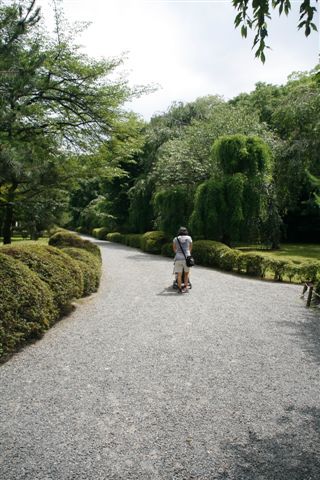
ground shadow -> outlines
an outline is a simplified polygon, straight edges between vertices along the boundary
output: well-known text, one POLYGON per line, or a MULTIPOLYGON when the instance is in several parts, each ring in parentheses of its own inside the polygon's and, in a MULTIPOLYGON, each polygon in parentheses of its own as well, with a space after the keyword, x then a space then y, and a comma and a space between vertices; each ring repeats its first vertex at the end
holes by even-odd
POLYGON ((283 416, 279 419, 278 424, 283 428, 281 433, 272 437, 260 438, 254 431, 248 430, 247 442, 222 445, 222 447, 227 459, 224 463, 224 469, 214 478, 221 480, 320 480, 320 452, 319 448, 320 432, 320 410, 314 407, 301 409, 296 409, 290 405, 285 411, 283 416))
POLYGON ((320 312, 318 307, 313 308, 305 309, 304 320, 297 322, 289 322, 291 321, 280 322, 288 328, 294 329, 293 335, 296 338, 300 345, 300 348, 311 357, 313 361, 315 361, 320 365, 320 312))

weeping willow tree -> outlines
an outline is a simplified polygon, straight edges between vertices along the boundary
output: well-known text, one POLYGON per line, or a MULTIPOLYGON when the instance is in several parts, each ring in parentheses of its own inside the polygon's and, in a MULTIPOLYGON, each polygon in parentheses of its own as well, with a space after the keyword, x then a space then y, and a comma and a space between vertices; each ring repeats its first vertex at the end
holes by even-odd
MULTIPOLYGON (((218 167, 219 173, 200 185, 196 192, 194 206, 190 222, 193 233, 197 236, 220 241, 229 245, 233 242, 240 241, 256 241, 267 240, 261 237, 265 231, 264 225, 271 224, 269 216, 276 218, 276 212, 271 210, 270 205, 274 205, 269 198, 271 179, 271 155, 268 147, 260 138, 240 135, 220 137, 214 144, 212 152, 212 160, 218 167)), ((280 223, 272 222, 272 231, 267 232, 268 239, 274 244, 274 240, 279 237, 279 227, 280 223)))
POLYGON ((193 208, 193 189, 187 186, 181 185, 177 185, 179 186, 163 189, 156 193, 153 198, 153 204, 156 217, 156 227, 171 235, 175 234, 181 225, 187 225, 191 213, 193 208))

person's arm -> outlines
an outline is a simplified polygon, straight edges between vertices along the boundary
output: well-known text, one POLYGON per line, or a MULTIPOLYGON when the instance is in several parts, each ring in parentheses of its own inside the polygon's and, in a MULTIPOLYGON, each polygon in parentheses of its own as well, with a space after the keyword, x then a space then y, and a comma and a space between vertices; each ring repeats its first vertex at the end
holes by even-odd
POLYGON ((173 241, 173 250, 175 254, 177 250, 177 246, 175 241, 173 241))
POLYGON ((193 244, 192 239, 190 239, 189 250, 191 255, 193 244))

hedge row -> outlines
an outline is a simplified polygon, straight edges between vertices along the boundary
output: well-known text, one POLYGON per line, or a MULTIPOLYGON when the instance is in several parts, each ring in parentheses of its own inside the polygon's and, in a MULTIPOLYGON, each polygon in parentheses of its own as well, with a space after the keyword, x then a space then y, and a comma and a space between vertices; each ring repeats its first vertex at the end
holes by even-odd
POLYGON ((99 283, 101 267, 100 253, 97 247, 89 242, 83 240, 75 234, 59 231, 48 240, 51 245, 23 244, 8 245, 0 247, 0 359, 4 359, 27 342, 39 337, 64 314, 70 311, 72 300, 91 293, 97 290, 99 283))
POLYGON ((144 234, 123 234, 116 232, 107 234, 106 240, 127 245, 133 247, 142 249, 145 252, 157 254, 161 254, 163 245, 168 241, 167 236, 161 231, 151 231, 144 234))
POLYGON ((194 242, 193 254, 197 263, 202 265, 220 268, 224 270, 242 273, 261 278, 272 277, 274 280, 281 281, 285 278, 290 281, 303 282, 308 281, 315 282, 320 274, 320 262, 316 261, 307 261, 299 263, 295 263, 284 258, 273 258, 267 255, 254 253, 243 253, 218 242, 202 240, 194 242))
MULTIPOLYGON (((222 243, 209 240, 198 240, 193 243, 193 254, 196 264, 211 267, 219 268, 226 271, 241 273, 261 278, 272 278, 278 281, 285 279, 290 281, 301 282, 310 281, 314 282, 319 280, 320 274, 320 262, 316 261, 307 261, 299 263, 295 263, 284 258, 273 258, 267 255, 254 253, 243 253, 238 250, 230 248, 222 243)), ((159 231, 149 232, 142 235, 136 234, 129 234, 111 233, 107 234, 106 239, 110 241, 120 243, 138 248, 151 253, 160 253, 165 256, 173 257, 172 241, 168 242, 168 239, 164 233, 159 231)))

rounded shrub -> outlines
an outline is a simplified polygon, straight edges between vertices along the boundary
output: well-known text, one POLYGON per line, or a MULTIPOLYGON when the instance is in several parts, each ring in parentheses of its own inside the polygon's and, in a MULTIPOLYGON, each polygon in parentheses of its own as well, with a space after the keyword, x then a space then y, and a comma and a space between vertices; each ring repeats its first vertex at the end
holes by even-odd
POLYGON ((80 248, 84 249, 95 255, 101 259, 101 255, 99 247, 93 243, 87 240, 82 239, 81 237, 73 233, 69 232, 58 232, 49 238, 49 245, 59 248, 69 247, 80 248))
POLYGON ((39 278, 48 285, 52 293, 54 303, 61 313, 65 312, 74 298, 80 298, 83 293, 83 276, 78 263, 65 253, 58 249, 50 246, 42 245, 29 245, 23 245, 5 246, 0 249, 2 253, 10 256, 26 265, 31 270, 38 275, 39 278))
POLYGON ((105 227, 102 227, 98 228, 94 228, 92 231, 92 233, 93 237, 94 237, 101 240, 105 240, 107 235, 109 231, 109 229, 105 227))
POLYGON ((164 232, 160 231, 150 231, 142 235, 141 244, 141 248, 144 252, 151 253, 160 254, 161 252, 162 247, 167 241, 168 240, 164 232))
POLYGON ((173 245, 172 242, 169 242, 164 244, 161 249, 161 254, 164 256, 172 258, 175 256, 173 249, 173 245))
POLYGON ((262 255, 251 253, 245 253, 241 254, 241 261, 246 273, 251 276, 254 276, 263 278, 265 275, 267 264, 266 260, 262 255))
POLYGON ((94 292, 96 292, 99 286, 101 274, 101 262, 97 256, 93 255, 87 251, 82 249, 70 247, 66 247, 61 250, 74 259, 78 264, 82 272, 84 285, 83 292, 84 295, 89 295, 94 292))
POLYGON ((126 245, 135 248, 141 248, 141 246, 142 234, 128 234, 124 235, 124 240, 126 245))
POLYGON ((115 232, 107 234, 106 239, 106 240, 117 243, 124 243, 124 235, 118 232, 115 232))
POLYGON ((0 258, 0 357, 4 357, 26 343, 27 340, 40 337, 58 317, 58 312, 54 305, 52 292, 47 285, 34 272, 21 262, 8 255, 3 254, 1 250, 0 258))

